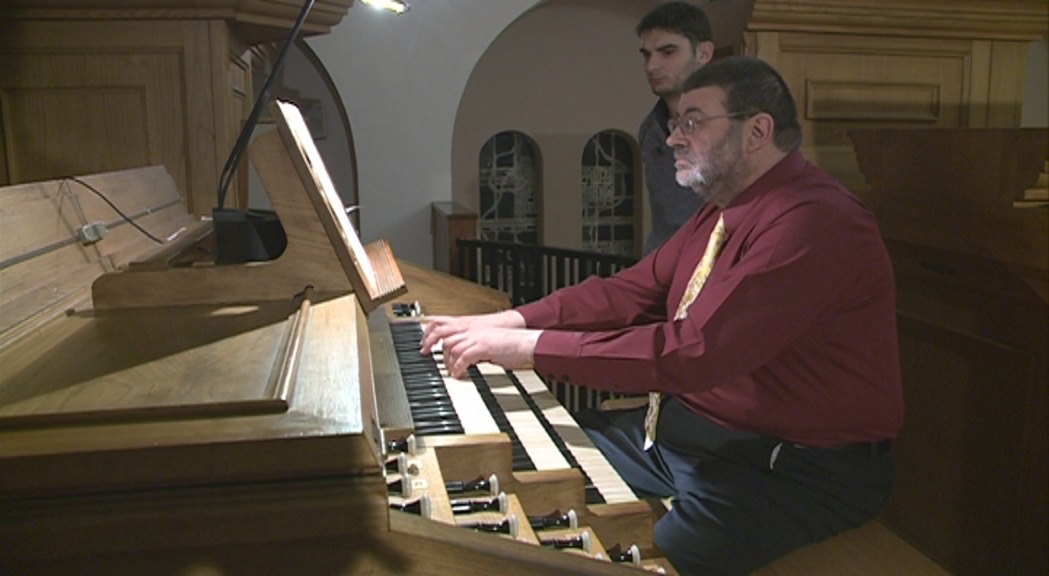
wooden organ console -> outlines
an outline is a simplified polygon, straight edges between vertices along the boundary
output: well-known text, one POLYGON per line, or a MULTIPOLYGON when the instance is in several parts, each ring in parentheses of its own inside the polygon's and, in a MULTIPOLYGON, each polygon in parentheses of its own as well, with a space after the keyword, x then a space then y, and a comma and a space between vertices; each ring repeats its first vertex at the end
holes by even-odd
POLYGON ((5 240, 0 257, 0 573, 93 572, 189 574, 478 574, 631 574, 644 569, 674 573, 668 563, 652 556, 653 510, 630 493, 536 376, 481 369, 470 382, 445 379, 434 361, 424 371, 423 385, 448 389, 454 401, 443 413, 459 422, 455 430, 425 418, 440 402, 419 399, 414 367, 398 358, 397 346, 411 348, 420 318, 400 313, 405 309, 439 313, 472 313, 506 308, 505 295, 397 261, 384 241, 361 246, 294 106, 274 105, 278 129, 258 138, 249 152, 288 238, 286 251, 274 261, 216 265, 209 224, 188 215, 170 175, 159 166, 10 187, 0 193, 5 240))
POLYGON ((1047 391, 1049 387, 1049 227, 1045 189, 1049 170, 1049 131, 1043 128, 907 129, 852 129, 859 165, 871 186, 858 194, 876 215, 894 264, 897 289, 897 319, 906 414, 903 430, 893 447, 896 481, 882 523, 955 575, 1046 573, 1049 530, 1047 511, 1047 391))

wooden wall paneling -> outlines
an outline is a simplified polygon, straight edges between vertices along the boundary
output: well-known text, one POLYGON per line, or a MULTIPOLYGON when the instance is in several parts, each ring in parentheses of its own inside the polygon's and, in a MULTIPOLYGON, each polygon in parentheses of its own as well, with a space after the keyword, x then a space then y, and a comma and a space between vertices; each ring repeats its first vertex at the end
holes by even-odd
POLYGON ((775 32, 757 31, 746 31, 744 34, 744 50, 745 54, 757 57, 765 61, 778 70, 780 58, 779 33, 775 32))
MULTIPOLYGON (((252 69, 247 45, 236 34, 231 34, 223 22, 211 22, 212 46, 218 47, 211 52, 213 77, 212 81, 217 93, 213 101, 218 122, 212 129, 216 135, 216 148, 212 159, 215 169, 214 180, 199 193, 195 213, 206 214, 217 205, 217 193, 222 171, 254 104, 252 92, 252 69)), ((237 175, 231 182, 227 195, 225 207, 246 207, 248 203, 248 162, 245 154, 238 169, 237 175)))
MULTIPOLYGON (((3 110, 4 183, 18 183, 50 179, 69 174, 91 174, 157 164, 167 165, 191 212, 200 215, 209 214, 216 204, 219 175, 251 106, 249 64, 241 58, 248 48, 222 20, 152 20, 130 23, 118 20, 64 21, 6 21, 0 21, 6 39, 0 46, 0 67, 9 72, 0 79, 0 100, 3 110)), ((228 207, 246 204, 246 173, 232 185, 228 207)))
POLYGON ((50 179, 66 175, 98 173, 159 163, 167 165, 180 188, 185 190, 188 177, 182 82, 184 72, 177 24, 160 22, 129 26, 121 22, 23 22, 16 24, 20 34, 18 52, 6 51, 0 55, 0 67, 11 72, 1 79, 7 117, 15 120, 4 124, 9 176, 13 183, 50 179))
POLYGON ((905 243, 889 242, 897 273, 901 363, 907 409, 907 421, 895 447, 896 485, 883 521, 929 556, 959 575, 1044 573, 1046 565, 1046 416, 1046 305, 1019 279, 998 262, 905 243))
POLYGON ((1049 146, 1046 129, 892 129, 850 130, 862 168, 872 188, 860 196, 877 216, 895 266, 902 375, 907 413, 904 428, 894 449, 897 482, 883 521, 912 544, 957 574, 1045 574, 1049 536, 1046 483, 1047 471, 1046 397, 1049 384, 1046 270, 1049 266, 1049 224, 1044 209, 1017 207, 1015 203, 1038 178, 1049 146))
POLYGON ((988 118, 985 127, 1019 127, 1022 119, 1022 107, 1025 91, 1027 57, 1031 46, 1028 42, 995 41, 992 45, 991 60, 989 64, 990 91, 988 118))
POLYGON ((802 120, 805 137, 803 148, 809 158, 835 175, 853 190, 866 187, 843 132, 851 127, 1018 127, 1021 116, 1027 51, 1032 40, 1044 37, 1049 18, 1044 2, 1021 0, 1002 2, 975 0, 966 3, 964 9, 947 0, 887 0, 876 5, 858 0, 754 0, 744 32, 744 52, 766 60, 780 71, 805 114, 802 120))
POLYGON ((1046 129, 1006 129, 982 128, 968 130, 936 129, 923 130, 889 129, 855 130, 850 133, 871 188, 857 194, 877 216, 883 237, 979 256, 1011 265, 1025 275, 1045 281, 1049 258, 1049 222, 1043 209, 1014 207, 1026 189, 1037 181, 1049 146, 1046 129))
POLYGON ((988 125, 991 102, 992 97, 990 79, 990 73, 992 42, 985 40, 973 40, 969 61, 969 77, 966 83, 966 101, 969 102, 967 122, 966 127, 983 127, 988 125))
POLYGON ((172 68, 172 62, 162 56, 138 60, 81 51, 74 53, 42 55, 21 58, 19 63, 3 62, 0 66, 15 71, 3 88, 5 107, 16 120, 8 125, 5 136, 9 157, 9 174, 15 183, 43 180, 62 175, 104 172, 148 164, 151 154, 148 132, 144 129, 147 116, 145 108, 151 81, 140 74, 148 65, 156 75, 172 68), (16 85, 21 65, 41 66, 53 71, 54 79, 36 78, 16 85), (113 79, 106 83, 94 83, 88 78, 104 75, 113 79), (116 71, 117 59, 124 60, 122 70, 116 71), (121 115, 113 115, 106 110, 121 109, 121 115))
MULTIPOLYGON (((0 19, 87 20, 110 19, 133 20, 196 20, 221 19, 237 27, 237 35, 252 43, 271 41, 284 37, 295 21, 301 9, 301 3, 285 0, 49 0, 6 0, 0 6, 0 19)), ((327 33, 344 18, 355 0, 317 0, 303 26, 304 34, 327 33)))
POLYGON ((985 38, 991 39, 1028 40, 1044 35, 1049 15, 1043 0, 893 0, 874 2, 867 0, 749 0, 751 13, 747 28, 755 30, 814 31, 828 34, 875 33, 896 37, 985 38))
POLYGON ((186 81, 182 89, 185 94, 186 115, 181 119, 184 123, 187 136, 183 144, 183 153, 189 166, 186 186, 179 186, 187 200, 187 209, 192 213, 203 215, 210 213, 215 204, 216 192, 223 159, 223 149, 228 150, 225 131, 221 129, 227 114, 222 88, 228 81, 223 73, 226 67, 226 49, 229 44, 229 33, 223 21, 176 21, 181 29, 186 81))
POLYGON ((968 127, 1015 127, 1020 125, 1026 78, 1027 55, 1030 47, 1028 42, 996 40, 974 40, 972 44, 970 70, 971 76, 969 90, 968 127))
POLYGON ((865 182, 856 165, 855 154, 846 134, 850 128, 874 125, 921 127, 960 127, 966 123, 965 100, 971 42, 956 40, 952 41, 864 36, 849 37, 798 33, 778 34, 778 68, 795 97, 805 138, 803 149, 809 158, 838 177, 851 189, 863 188, 865 182))

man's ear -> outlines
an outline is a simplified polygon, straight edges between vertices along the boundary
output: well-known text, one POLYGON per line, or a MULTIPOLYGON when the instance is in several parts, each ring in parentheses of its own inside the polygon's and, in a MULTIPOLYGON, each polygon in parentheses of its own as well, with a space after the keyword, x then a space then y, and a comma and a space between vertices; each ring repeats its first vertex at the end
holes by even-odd
POLYGON ((770 114, 764 113, 759 113, 748 120, 749 129, 746 135, 746 147, 748 151, 755 151, 766 145, 774 145, 773 139, 774 135, 774 121, 770 114))
POLYGON ((699 43, 696 47, 695 52, 696 61, 701 67, 707 64, 712 60, 715 47, 713 42, 708 40, 699 43))

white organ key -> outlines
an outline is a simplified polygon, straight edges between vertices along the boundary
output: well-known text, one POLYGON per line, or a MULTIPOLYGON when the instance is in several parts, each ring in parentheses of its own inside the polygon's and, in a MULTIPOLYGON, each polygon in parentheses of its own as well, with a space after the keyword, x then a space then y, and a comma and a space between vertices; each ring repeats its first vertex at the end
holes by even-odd
POLYGON ((637 497, 596 447, 592 443, 575 420, 548 390, 542 380, 532 371, 514 371, 514 374, 561 438, 569 450, 608 504, 637 501, 637 497))
MULTIPOLYGON (((637 497, 598 449, 592 443, 575 420, 553 395, 533 370, 512 371, 524 389, 555 431, 607 503, 636 502, 637 497)), ((558 448, 511 381, 505 369, 490 363, 481 363, 476 366, 485 379, 526 451, 538 470, 561 469, 570 467, 558 448)), ((464 416, 478 412, 478 420, 490 420, 495 432, 499 431, 472 383, 449 378, 442 351, 443 341, 434 346, 434 358, 446 382, 456 383, 458 388, 467 383, 470 389, 453 393, 450 386, 449 393, 466 433, 482 433, 471 431, 464 416), (454 395, 461 394, 471 400, 463 400, 464 406, 480 404, 480 408, 470 408, 471 412, 464 412, 454 395)), ((481 425, 470 422, 471 427, 481 425)), ((484 432, 494 431, 485 428, 484 432)))
POLYGON ((496 422, 492 417, 472 380, 461 380, 450 377, 444 363, 443 355, 434 351, 434 357, 439 369, 448 394, 465 434, 485 434, 501 432, 496 422))
POLYGON ((567 469, 571 467, 518 390, 504 369, 489 363, 479 363, 477 367, 500 406, 526 452, 537 470, 567 469))
POLYGON ((499 428, 486 407, 473 382, 460 380, 448 377, 444 377, 444 382, 450 398, 461 423, 465 434, 479 434, 500 433, 499 428))

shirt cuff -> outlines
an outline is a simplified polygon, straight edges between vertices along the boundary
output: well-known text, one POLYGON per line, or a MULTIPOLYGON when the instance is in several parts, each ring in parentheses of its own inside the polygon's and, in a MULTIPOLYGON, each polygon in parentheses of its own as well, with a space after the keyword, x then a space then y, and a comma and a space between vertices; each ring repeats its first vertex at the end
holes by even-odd
POLYGON ((571 381, 570 374, 573 367, 577 367, 575 360, 578 356, 579 342, 579 333, 551 330, 544 330, 537 341, 534 353, 534 361, 535 371, 545 378, 552 377, 558 381, 571 381))
POLYGON ((525 320, 527 328, 546 328, 555 324, 557 320, 557 316, 552 307, 548 304, 542 301, 535 301, 537 302, 528 303, 514 308, 525 320))

